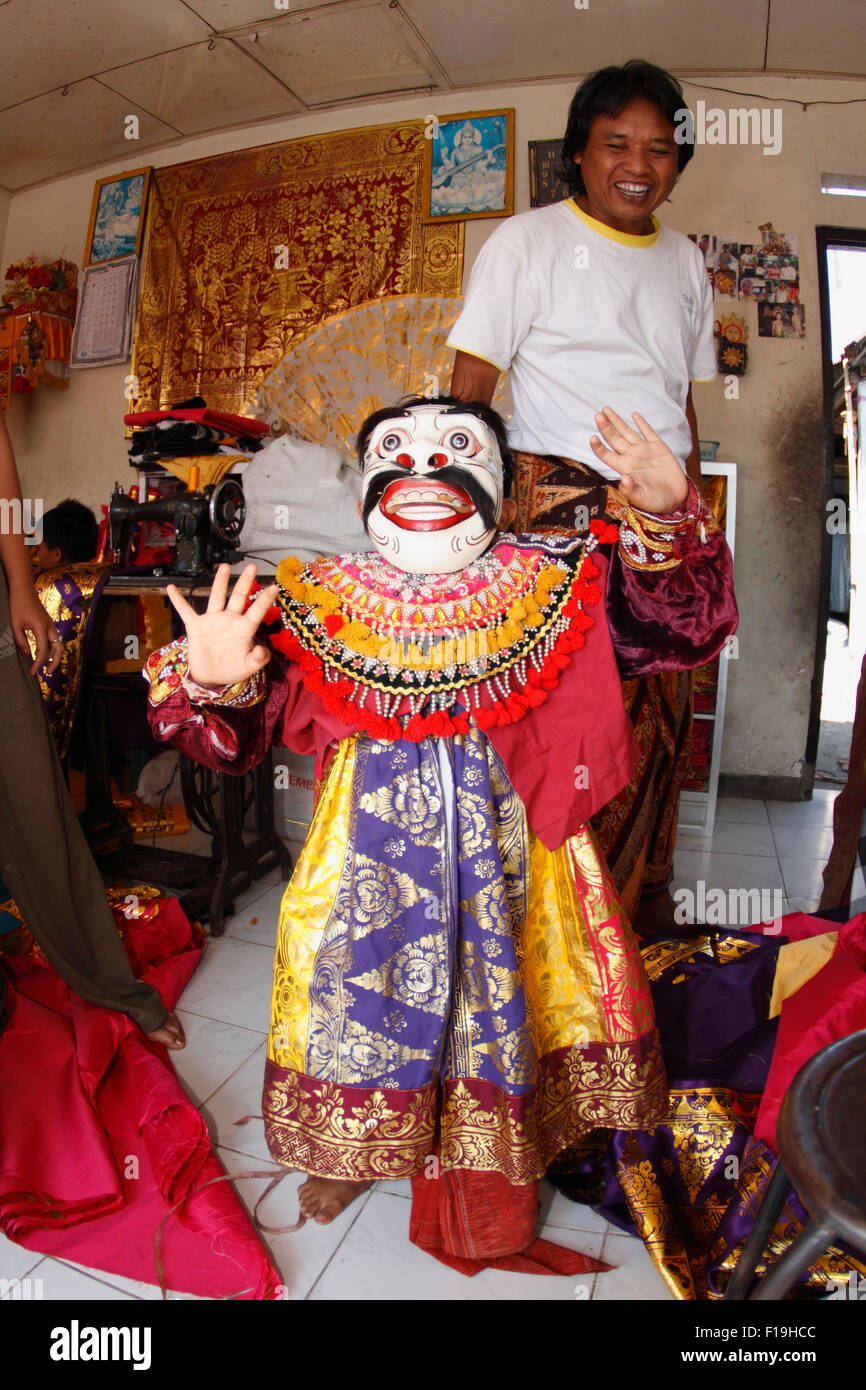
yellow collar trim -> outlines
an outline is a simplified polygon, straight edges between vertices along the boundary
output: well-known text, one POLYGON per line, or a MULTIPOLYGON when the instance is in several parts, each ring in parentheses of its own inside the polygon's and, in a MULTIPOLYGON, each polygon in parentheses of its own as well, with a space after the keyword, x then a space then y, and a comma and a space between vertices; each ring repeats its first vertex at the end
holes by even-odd
POLYGON ((647 248, 653 245, 660 235, 661 226, 655 216, 651 215, 650 219, 653 225, 653 231, 648 234, 637 235, 625 233, 610 227, 585 213, 578 205, 574 198, 569 198, 566 203, 574 213, 588 226, 594 231, 603 236, 620 244, 641 249, 647 248))
MULTIPOLYGON (((552 563, 543 567, 537 575, 532 589, 510 604, 504 620, 472 632, 469 649, 465 634, 458 634, 456 648, 452 621, 447 638, 437 635, 441 645, 437 655, 426 654, 406 635, 401 642, 409 649, 406 664, 421 669, 442 667, 469 660, 478 646, 478 631, 483 631, 485 653, 503 652, 522 641, 528 628, 543 628, 551 616, 544 611, 551 603, 553 590, 567 578, 569 571, 552 563)), ((312 611, 319 624, 324 624, 326 617, 343 616, 345 624, 335 629, 339 643, 362 656, 394 665, 395 636, 391 631, 376 632, 369 624, 342 611, 342 596, 322 585, 307 581, 302 576, 310 571, 303 568, 296 557, 288 557, 277 567, 276 580, 291 598, 312 611)), ((424 625, 409 621, 407 627, 418 627, 419 636, 424 625)), ((562 603, 561 596, 556 601, 557 609, 562 603)))

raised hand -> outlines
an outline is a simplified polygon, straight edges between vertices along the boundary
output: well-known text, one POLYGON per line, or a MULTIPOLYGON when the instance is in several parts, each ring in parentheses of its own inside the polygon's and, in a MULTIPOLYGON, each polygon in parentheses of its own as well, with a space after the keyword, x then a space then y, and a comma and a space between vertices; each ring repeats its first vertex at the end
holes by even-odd
POLYGON ((688 495, 688 479, 676 457, 644 419, 635 412, 632 417, 638 428, 632 428, 608 406, 594 417, 605 442, 596 435, 590 439, 591 446, 599 459, 620 474, 619 491, 630 504, 643 511, 660 515, 672 514, 684 503, 688 495))
POLYGON ((167 596, 185 625, 188 641, 188 669, 190 678, 203 686, 215 688, 240 682, 264 667, 270 658, 270 649, 255 643, 255 634, 278 591, 278 585, 273 584, 262 590, 247 610, 246 605, 257 570, 255 563, 246 566, 237 580, 231 596, 226 603, 231 566, 224 564, 218 566, 205 613, 198 614, 173 585, 167 585, 167 596))

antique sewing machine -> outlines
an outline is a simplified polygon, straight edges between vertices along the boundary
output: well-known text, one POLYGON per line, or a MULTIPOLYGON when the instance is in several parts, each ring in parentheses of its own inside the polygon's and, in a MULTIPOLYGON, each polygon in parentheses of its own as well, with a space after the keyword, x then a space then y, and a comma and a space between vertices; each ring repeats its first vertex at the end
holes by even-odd
MULTIPOLYGON (((99 868, 109 879, 153 884, 178 897, 189 915, 209 922, 211 935, 221 935, 237 894, 274 867, 287 879, 292 860, 274 828, 272 755, 243 777, 213 771, 181 755, 180 779, 186 811, 192 826, 210 836, 210 853, 192 853, 135 840, 128 820, 113 803, 112 760, 124 716, 132 730, 146 694, 140 670, 108 671, 100 669, 100 634, 106 631, 105 622, 90 647, 81 707, 86 721, 82 727, 86 788, 82 825, 99 868)), ((110 543, 121 563, 104 583, 99 602, 108 611, 115 600, 164 596, 168 579, 179 580, 189 603, 203 607, 217 564, 238 559, 245 504, 240 481, 231 476, 199 489, 193 474, 191 491, 179 479, 140 479, 146 501, 140 503, 117 484, 108 508, 110 543), (136 561, 143 548, 151 554, 166 550, 168 561, 136 561), (159 485, 172 490, 155 496, 159 485)))
POLYGON ((123 491, 118 482, 109 502, 109 542, 122 565, 136 563, 131 557, 136 527, 151 523, 174 529, 173 559, 162 567, 165 572, 180 576, 195 576, 212 571, 219 563, 236 561, 245 514, 244 496, 240 481, 229 475, 216 484, 138 501, 123 491))

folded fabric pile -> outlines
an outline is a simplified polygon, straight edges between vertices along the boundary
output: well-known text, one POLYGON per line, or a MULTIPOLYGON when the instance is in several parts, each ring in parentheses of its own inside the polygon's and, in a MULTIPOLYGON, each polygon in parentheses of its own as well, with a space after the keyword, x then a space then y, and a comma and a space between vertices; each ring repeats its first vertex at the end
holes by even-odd
MULTIPOLYGON (((866 1027, 866 913, 840 925, 794 912, 777 923, 740 930, 700 928, 680 939, 644 943, 642 953, 649 978, 669 1082, 669 1112, 653 1131, 597 1129, 583 1144, 559 1154, 549 1174, 555 1186, 572 1200, 587 1203, 621 1230, 641 1237, 657 1270, 676 1299, 716 1300, 722 1296, 769 1187, 778 1160, 774 1149, 777 1119, 784 1094, 799 1069, 825 1045, 866 1027)), ((820 1298, 847 1286, 852 1273, 866 1278, 866 1262, 837 1239, 816 1257, 790 1297, 798 1299, 820 1298)), ((793 1189, 768 1240, 757 1274, 763 1276, 809 1222, 808 1215, 793 1189)))
POLYGON ((170 408, 128 414, 123 418, 126 424, 134 427, 129 454, 130 463, 138 469, 157 465, 186 478, 190 461, 198 463, 202 482, 216 482, 238 461, 249 459, 261 446, 261 437, 268 432, 268 425, 248 417, 230 414, 209 409, 204 399, 197 396, 170 408), (203 470, 201 460, 214 460, 203 470))

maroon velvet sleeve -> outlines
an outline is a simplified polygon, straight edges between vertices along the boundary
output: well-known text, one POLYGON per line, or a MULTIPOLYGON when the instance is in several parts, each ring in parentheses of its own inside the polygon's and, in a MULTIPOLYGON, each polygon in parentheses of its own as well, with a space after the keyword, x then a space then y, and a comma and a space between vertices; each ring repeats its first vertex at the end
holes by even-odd
POLYGON ((614 546, 606 592, 606 603, 608 620, 621 675, 626 678, 700 666, 718 654, 727 638, 737 629, 738 615, 733 586, 733 561, 727 542, 719 530, 703 535, 700 520, 692 520, 678 532, 675 543, 676 567, 657 571, 631 567, 614 546))
POLYGON ((147 712, 155 738, 169 742, 196 761, 213 769, 241 775, 261 761, 271 745, 285 746, 298 753, 315 755, 319 766, 330 743, 348 736, 353 730, 325 710, 315 696, 304 689, 300 673, 296 666, 288 665, 279 653, 274 651, 266 669, 267 694, 259 704, 246 708, 194 704, 182 687, 147 712))

